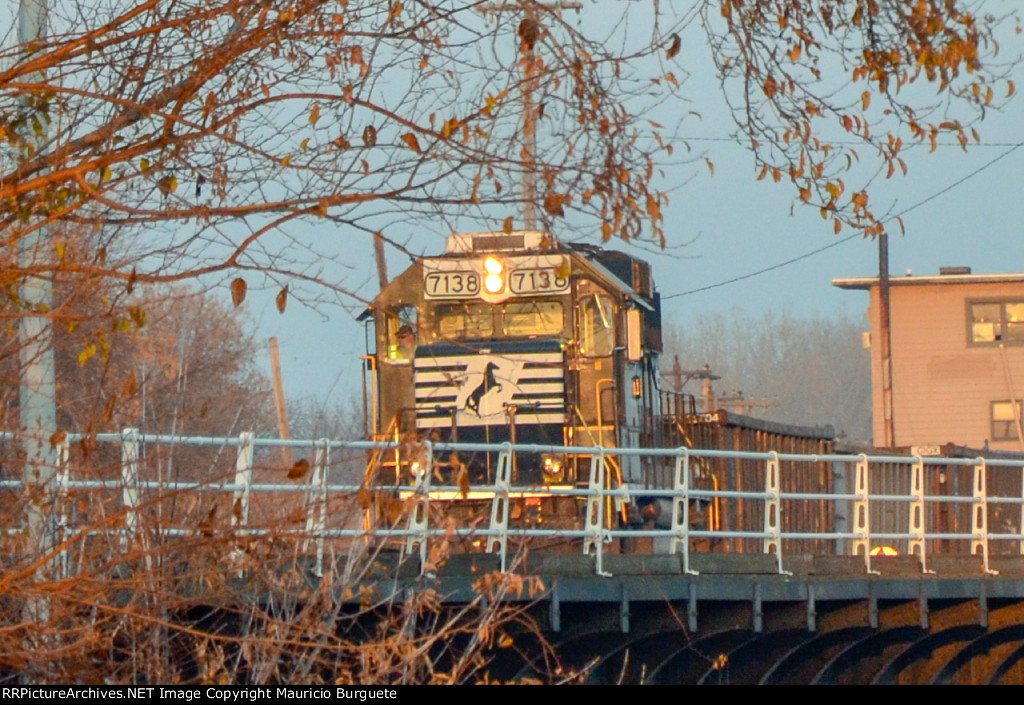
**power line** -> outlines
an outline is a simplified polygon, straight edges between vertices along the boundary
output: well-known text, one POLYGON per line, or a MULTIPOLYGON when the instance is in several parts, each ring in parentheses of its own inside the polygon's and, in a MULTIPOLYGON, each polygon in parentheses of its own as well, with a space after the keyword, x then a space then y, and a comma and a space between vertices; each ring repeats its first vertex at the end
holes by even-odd
MULTIPOLYGON (((702 287, 661 297, 665 300, 702 292, 752 278, 768 272, 773 271, 813 256, 861 236, 859 232, 849 236, 785 261, 745 274, 702 287)), ((899 213, 884 218, 883 223, 898 219, 961 185, 992 166, 1023 146, 1024 142, 1012 143, 1009 149, 973 171, 965 175, 958 180, 908 207, 899 213)))
MULTIPOLYGON (((715 136, 679 136, 672 139, 687 142, 710 142, 735 144, 745 148, 749 142, 748 138, 741 137, 715 136)), ((970 149, 986 148, 1015 147, 1020 145, 1013 142, 979 142, 970 145, 970 149)), ((937 141, 935 147, 953 147, 963 150, 965 146, 958 141, 937 141)), ((828 142, 832 145, 849 146, 862 145, 867 144, 863 141, 840 140, 828 142)), ((913 146, 924 146, 922 145, 909 145, 913 146)))
POLYGON ((705 291, 741 281, 781 268, 810 257, 837 246, 857 237, 862 237, 859 232, 799 256, 755 271, 713 284, 679 293, 662 296, 662 301, 705 291))

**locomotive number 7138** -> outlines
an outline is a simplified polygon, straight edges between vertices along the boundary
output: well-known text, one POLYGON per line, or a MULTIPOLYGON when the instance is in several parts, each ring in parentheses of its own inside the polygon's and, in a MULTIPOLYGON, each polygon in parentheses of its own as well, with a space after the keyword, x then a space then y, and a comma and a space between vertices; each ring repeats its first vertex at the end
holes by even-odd
POLYGON ((480 290, 480 276, 474 272, 445 271, 428 273, 425 277, 425 292, 428 297, 434 298, 476 296, 480 290))
POLYGON ((512 271, 510 275, 510 288, 513 293, 522 294, 565 291, 568 287, 568 277, 560 276, 557 268, 538 268, 536 269, 517 269, 512 271))

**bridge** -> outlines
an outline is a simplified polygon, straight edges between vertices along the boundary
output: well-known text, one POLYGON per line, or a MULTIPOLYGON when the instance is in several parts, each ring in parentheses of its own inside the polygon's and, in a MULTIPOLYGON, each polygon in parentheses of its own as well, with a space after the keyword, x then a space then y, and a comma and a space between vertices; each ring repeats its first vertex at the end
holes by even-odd
POLYGON ((145 434, 131 428, 120 434, 67 435, 57 441, 59 464, 40 486, 26 487, 8 474, 0 483, 6 509, 5 560, 9 572, 28 566, 51 582, 113 576, 126 606, 145 575, 171 575, 184 612, 207 609, 190 630, 225 624, 243 600, 268 609, 324 599, 351 628, 369 635, 392 612, 429 600, 443 613, 494 615, 501 629, 484 638, 459 629, 461 642, 486 643, 486 678, 644 683, 1024 683, 1024 459, 943 455, 833 454, 461 444, 400 446, 369 442, 185 437, 145 434), (514 462, 519 453, 558 453, 582 469, 575 481, 518 487, 514 462), (493 472, 486 483, 468 485, 451 472, 452 452, 493 454, 493 472), (546 525, 543 502, 570 501, 580 508, 576 522, 546 525), (44 537, 26 537, 27 506, 44 515, 44 537), (639 463, 649 483, 622 484, 619 471, 628 463, 639 463), (209 558, 223 575, 219 583, 197 567, 209 558), (376 458, 381 472, 364 476, 367 456, 376 458))

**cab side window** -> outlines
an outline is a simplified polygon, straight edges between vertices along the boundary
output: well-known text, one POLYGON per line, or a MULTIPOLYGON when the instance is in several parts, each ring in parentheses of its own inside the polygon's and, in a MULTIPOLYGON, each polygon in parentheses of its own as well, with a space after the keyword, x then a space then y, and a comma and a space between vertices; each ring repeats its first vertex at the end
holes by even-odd
POLYGON ((409 364, 413 358, 418 341, 418 313, 416 307, 411 305, 401 305, 391 308, 385 312, 386 323, 385 328, 386 336, 387 362, 395 364, 409 364))
POLYGON ((580 352, 587 357, 604 357, 612 354, 615 345, 614 312, 614 304, 609 296, 598 293, 594 293, 586 295, 580 305, 579 332, 580 352))

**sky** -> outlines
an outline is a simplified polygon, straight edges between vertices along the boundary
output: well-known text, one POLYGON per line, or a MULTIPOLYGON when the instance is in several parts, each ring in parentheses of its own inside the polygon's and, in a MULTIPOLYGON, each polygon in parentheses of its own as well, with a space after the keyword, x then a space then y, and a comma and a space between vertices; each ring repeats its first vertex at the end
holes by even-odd
MULTIPOLYGON (((665 110, 699 111, 701 120, 687 120, 681 133, 694 157, 706 156, 714 163, 714 173, 690 163, 666 163, 664 186, 672 200, 664 210, 667 245, 664 251, 650 243, 626 249, 649 260, 663 298, 665 322, 684 328, 701 315, 740 311, 751 317, 770 310, 800 316, 825 315, 863 317, 867 304, 867 293, 839 290, 831 285, 832 278, 876 275, 878 267, 877 244, 845 230, 835 236, 831 222, 821 220, 816 209, 795 204, 792 185, 757 180, 752 154, 733 138, 733 126, 714 76, 710 74, 708 53, 688 40, 678 62, 690 74, 682 86, 689 103, 665 106, 665 110)), ((991 111, 979 129, 983 142, 964 153, 950 138, 931 155, 923 147, 907 154, 909 174, 874 187, 872 208, 904 213, 905 235, 890 227, 890 272, 933 274, 943 265, 970 266, 975 273, 1022 272, 1024 245, 1019 230, 1024 218, 1024 153, 1020 126, 1024 124, 1024 102, 1012 99, 1002 112, 991 111)), ((364 306, 353 298, 309 308, 292 299, 283 316, 276 310, 276 290, 252 290, 243 307, 252 335, 263 345, 257 360, 269 377, 269 337, 280 340, 286 395, 329 403, 359 395, 362 374, 359 359, 366 351, 365 328, 354 320, 364 306)), ((370 242, 337 238, 346 244, 335 261, 324 261, 323 277, 342 282, 364 300, 371 300, 377 289, 370 242)), ((411 228, 400 235, 410 251, 427 255, 443 252, 446 225, 439 223, 428 232, 411 228)), ((387 264, 392 277, 409 264, 408 258, 392 250, 387 264)), ((1003 49, 1003 59, 1022 54, 1019 36, 1003 49)), ((579 21, 593 21, 594 6, 587 4, 579 21)), ((0 19, 13 13, 16 3, 2 3, 0 19)), ((459 229, 478 230, 482 227, 464 219, 459 229)), ((676 142, 676 160, 685 149, 676 142)), ((597 233, 588 242, 599 243, 597 233)))
MULTIPOLYGON (((835 236, 832 222, 821 220, 817 209, 794 204, 792 185, 757 180, 752 154, 732 138, 732 126, 713 78, 691 77, 685 91, 702 99, 690 106, 704 117, 683 131, 692 153, 712 159, 714 172, 688 164, 664 166, 671 203, 665 210, 666 249, 647 242, 636 248, 612 243, 653 263, 655 281, 663 297, 665 322, 684 328, 700 315, 740 311, 752 317, 769 310, 800 316, 834 315, 866 320, 867 294, 832 287, 832 278, 878 275, 878 243, 845 229, 835 236)), ((905 235, 895 223, 890 228, 890 273, 937 274, 940 266, 970 266, 975 273, 1024 272, 1024 240, 1020 232, 1024 217, 1024 152, 1020 127, 1024 122, 1024 102, 1012 99, 1001 112, 992 111, 978 128, 982 141, 965 151, 950 137, 932 153, 920 147, 905 154, 909 173, 874 186, 871 207, 903 215, 905 235)), ((280 339, 284 384, 289 398, 304 397, 330 403, 342 396, 357 395, 361 387, 359 357, 366 352, 364 330, 354 319, 361 307, 348 301, 348 307, 292 308, 283 316, 276 311, 271 291, 247 300, 255 335, 263 340, 275 335, 280 339)), ((371 300, 377 289, 369 245, 346 254, 346 262, 366 273, 354 279, 352 269, 342 275, 362 283, 358 294, 371 300)), ((443 252, 445 229, 440 225, 431 232, 410 232, 406 245, 411 251, 429 255, 443 252)), ((392 277, 408 266, 409 259, 392 251, 387 264, 392 277)), ((262 354, 263 366, 269 373, 269 356, 262 354)), ((685 366, 703 361, 682 361, 685 366)))

